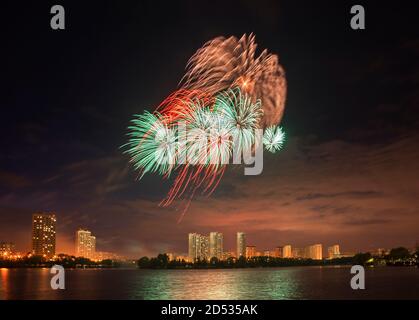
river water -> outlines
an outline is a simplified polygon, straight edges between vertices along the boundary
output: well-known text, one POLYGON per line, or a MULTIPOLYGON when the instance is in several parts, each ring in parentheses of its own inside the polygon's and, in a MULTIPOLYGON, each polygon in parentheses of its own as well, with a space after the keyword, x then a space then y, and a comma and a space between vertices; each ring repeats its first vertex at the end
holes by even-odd
POLYGON ((52 290, 50 285, 51 275, 48 269, 0 269, 0 299, 419 299, 419 268, 401 267, 383 267, 366 269, 365 280, 366 290, 353 290, 350 286, 351 273, 349 267, 341 266, 339 267, 299 267, 243 269, 189 270, 150 270, 128 269, 78 269, 65 271, 65 290, 52 290))

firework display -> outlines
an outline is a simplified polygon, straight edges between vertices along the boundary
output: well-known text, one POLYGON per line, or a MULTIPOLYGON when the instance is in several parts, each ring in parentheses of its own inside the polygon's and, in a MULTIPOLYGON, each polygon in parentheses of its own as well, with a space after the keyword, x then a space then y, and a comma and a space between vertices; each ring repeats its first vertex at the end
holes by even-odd
POLYGON ((253 35, 243 35, 239 40, 235 37, 226 38, 220 37, 208 42, 192 56, 187 65, 186 73, 180 83, 180 88, 168 96, 156 109, 153 113, 146 111, 141 115, 136 115, 128 128, 128 142, 123 146, 140 178, 146 173, 156 173, 167 179, 175 172, 174 182, 167 196, 160 204, 168 207, 175 199, 184 197, 190 200, 199 188, 206 195, 210 195, 217 187, 228 165, 236 155, 250 156, 258 144, 262 143, 267 151, 274 153, 282 148, 285 135, 279 124, 283 114, 286 95, 286 82, 284 70, 278 62, 278 57, 264 50, 259 56, 255 56, 257 46, 253 35), (256 131, 264 131, 262 141, 258 141, 256 131))
POLYGON ((285 136, 285 132, 283 131, 281 127, 276 126, 272 126, 267 128, 266 127, 263 138, 263 143, 266 149, 270 152, 274 153, 278 151, 282 148, 285 136))
POLYGON ((230 88, 238 87, 254 101, 260 99, 263 107, 264 115, 262 121, 262 126, 271 126, 279 123, 283 114, 286 96, 286 83, 285 72, 282 66, 279 64, 277 55, 269 54, 266 49, 258 56, 256 56, 257 45, 255 41, 255 36, 251 34, 250 36, 244 35, 239 39, 233 36, 228 38, 220 37, 208 42, 192 56, 187 65, 187 71, 181 82, 182 86, 187 89, 195 89, 202 90, 212 95, 230 88))

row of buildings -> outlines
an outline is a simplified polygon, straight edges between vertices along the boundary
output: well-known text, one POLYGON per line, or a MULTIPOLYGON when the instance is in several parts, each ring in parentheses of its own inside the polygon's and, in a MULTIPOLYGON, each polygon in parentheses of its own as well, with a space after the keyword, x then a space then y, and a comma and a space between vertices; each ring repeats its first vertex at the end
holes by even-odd
MULTIPOLYGON (((56 215, 52 213, 36 213, 32 215, 32 247, 31 254, 38 256, 42 256, 49 259, 54 257, 56 253, 56 224, 57 222, 56 215)), ((74 252, 77 257, 83 257, 92 260, 118 259, 118 256, 110 252, 96 251, 96 237, 88 230, 80 229, 76 231, 75 238, 75 248, 74 252)), ((0 255, 3 257, 7 257, 12 256, 15 252, 14 244, 9 242, 0 242, 0 255)))
POLYGON ((207 236, 196 233, 190 233, 188 239, 188 256, 190 261, 203 260, 208 260, 213 257, 217 258, 220 260, 224 258, 223 245, 223 234, 218 232, 212 232, 207 236))
POLYGON ((78 257, 82 257, 87 258, 94 261, 100 261, 108 259, 115 260, 123 260, 123 257, 113 253, 109 252, 100 251, 96 251, 96 236, 92 235, 91 231, 83 229, 79 229, 76 233, 75 240, 75 255, 78 257))
POLYGON ((8 257, 15 253, 15 247, 14 243, 8 242, 0 242, 0 258, 8 257))
MULTIPOLYGON (((315 244, 301 248, 293 247, 290 245, 279 246, 271 250, 257 251, 256 246, 251 245, 247 245, 246 238, 246 234, 243 232, 237 232, 236 237, 236 252, 223 252, 223 234, 218 232, 210 232, 209 236, 196 233, 189 233, 188 240, 188 261, 208 260, 214 257, 220 260, 226 259, 229 257, 234 257, 238 258, 242 257, 249 258, 263 256, 281 258, 296 258, 322 260, 323 258, 323 249, 322 244, 315 244)), ((332 259, 342 257, 339 245, 336 244, 329 247, 327 258, 332 259)))

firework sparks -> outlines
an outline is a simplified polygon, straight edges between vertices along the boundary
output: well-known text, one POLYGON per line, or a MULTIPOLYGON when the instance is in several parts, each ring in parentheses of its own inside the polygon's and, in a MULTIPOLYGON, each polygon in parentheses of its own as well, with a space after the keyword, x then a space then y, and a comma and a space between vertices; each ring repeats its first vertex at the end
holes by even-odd
POLYGON ((282 148, 285 137, 283 130, 278 125, 282 117, 286 94, 286 83, 284 70, 278 62, 278 57, 264 50, 259 56, 255 55, 257 46, 253 35, 244 35, 239 39, 233 37, 227 38, 219 37, 207 43, 195 53, 188 63, 186 73, 181 82, 181 88, 168 96, 156 109, 154 113, 145 111, 143 115, 136 115, 128 132, 129 141, 124 146, 135 169, 139 171, 141 177, 146 173, 157 173, 167 178, 175 171, 177 175, 166 198, 159 205, 167 206, 188 192, 189 199, 182 216, 188 207, 194 194, 201 188, 203 194, 210 195, 217 187, 232 157, 236 154, 250 155, 261 141, 256 138, 256 131, 264 129, 262 141, 267 150, 274 153, 282 148))
POLYGON ((266 49, 257 57, 255 37, 252 33, 250 36, 244 35, 239 39, 233 36, 228 38, 220 37, 208 42, 192 56, 187 65, 187 71, 181 82, 182 87, 191 90, 202 90, 213 95, 225 90, 233 88, 237 86, 255 101, 260 98, 265 113, 260 123, 264 127, 278 124, 282 117, 285 104, 287 87, 284 68, 279 64, 277 55, 269 54, 266 49))
POLYGON ((240 89, 236 88, 237 89, 231 89, 218 95, 215 101, 215 109, 225 117, 227 123, 231 128, 233 139, 237 145, 237 152, 249 152, 252 148, 255 142, 255 130, 259 128, 259 124, 263 114, 263 109, 262 111, 260 100, 257 100, 254 104, 248 96, 241 93, 240 89))
POLYGON ((263 143, 267 151, 274 153, 282 149, 285 139, 285 133, 281 127, 277 126, 271 126, 266 129, 264 133, 263 139, 263 143))
POLYGON ((163 117, 158 114, 152 114, 146 111, 143 115, 138 115, 132 122, 132 126, 128 126, 129 132, 129 142, 122 147, 127 147, 126 153, 130 155, 134 168, 140 170, 141 174, 140 179, 146 172, 157 172, 162 175, 169 176, 176 162, 176 158, 177 138, 174 131, 166 125, 163 117))

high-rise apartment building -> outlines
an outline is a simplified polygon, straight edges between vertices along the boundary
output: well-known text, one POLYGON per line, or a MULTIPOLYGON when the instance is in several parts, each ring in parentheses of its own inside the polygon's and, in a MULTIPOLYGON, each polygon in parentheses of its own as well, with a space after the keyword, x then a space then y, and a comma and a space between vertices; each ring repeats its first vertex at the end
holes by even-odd
POLYGON ((190 261, 193 262, 199 259, 201 260, 210 258, 209 257, 209 237, 201 235, 197 233, 189 233, 188 242, 188 256, 190 261))
POLYGON ((75 251, 77 257, 82 257, 90 259, 94 259, 96 258, 95 253, 96 255, 96 237, 92 235, 90 231, 81 229, 80 229, 76 232, 76 236, 75 251))
POLYGON ((236 241, 237 247, 237 258, 244 257, 246 257, 246 237, 245 233, 241 232, 237 232, 237 237, 236 241))
POLYGON ((56 243, 56 218, 55 214, 39 213, 35 213, 32 217, 32 253, 35 255, 43 256, 47 258, 51 258, 55 255, 56 243))
POLYGON ((306 250, 306 254, 305 258, 309 258, 315 260, 322 260, 322 245, 320 244, 316 244, 309 246, 306 250))
POLYGON ((292 258, 292 249, 291 245, 285 245, 284 247, 283 245, 282 252, 282 257, 285 258, 292 258))
POLYGON ((200 235, 199 241, 200 245, 200 251, 199 258, 202 260, 209 260, 210 245, 209 238, 210 237, 206 236, 200 235))
POLYGON ((192 262, 196 260, 197 254, 196 243, 196 239, 198 234, 194 233, 189 233, 188 238, 188 256, 190 261, 192 262))
POLYGON ((220 260, 223 258, 223 234, 218 232, 211 232, 209 236, 209 256, 210 258, 215 257, 220 260))
POLYGON ((339 258, 340 256, 340 249, 339 245, 336 244, 329 247, 328 248, 328 258, 330 259, 339 258))
POLYGON ((278 258, 282 258, 283 256, 283 247, 279 246, 277 248, 276 246, 273 253, 273 257, 278 258))

